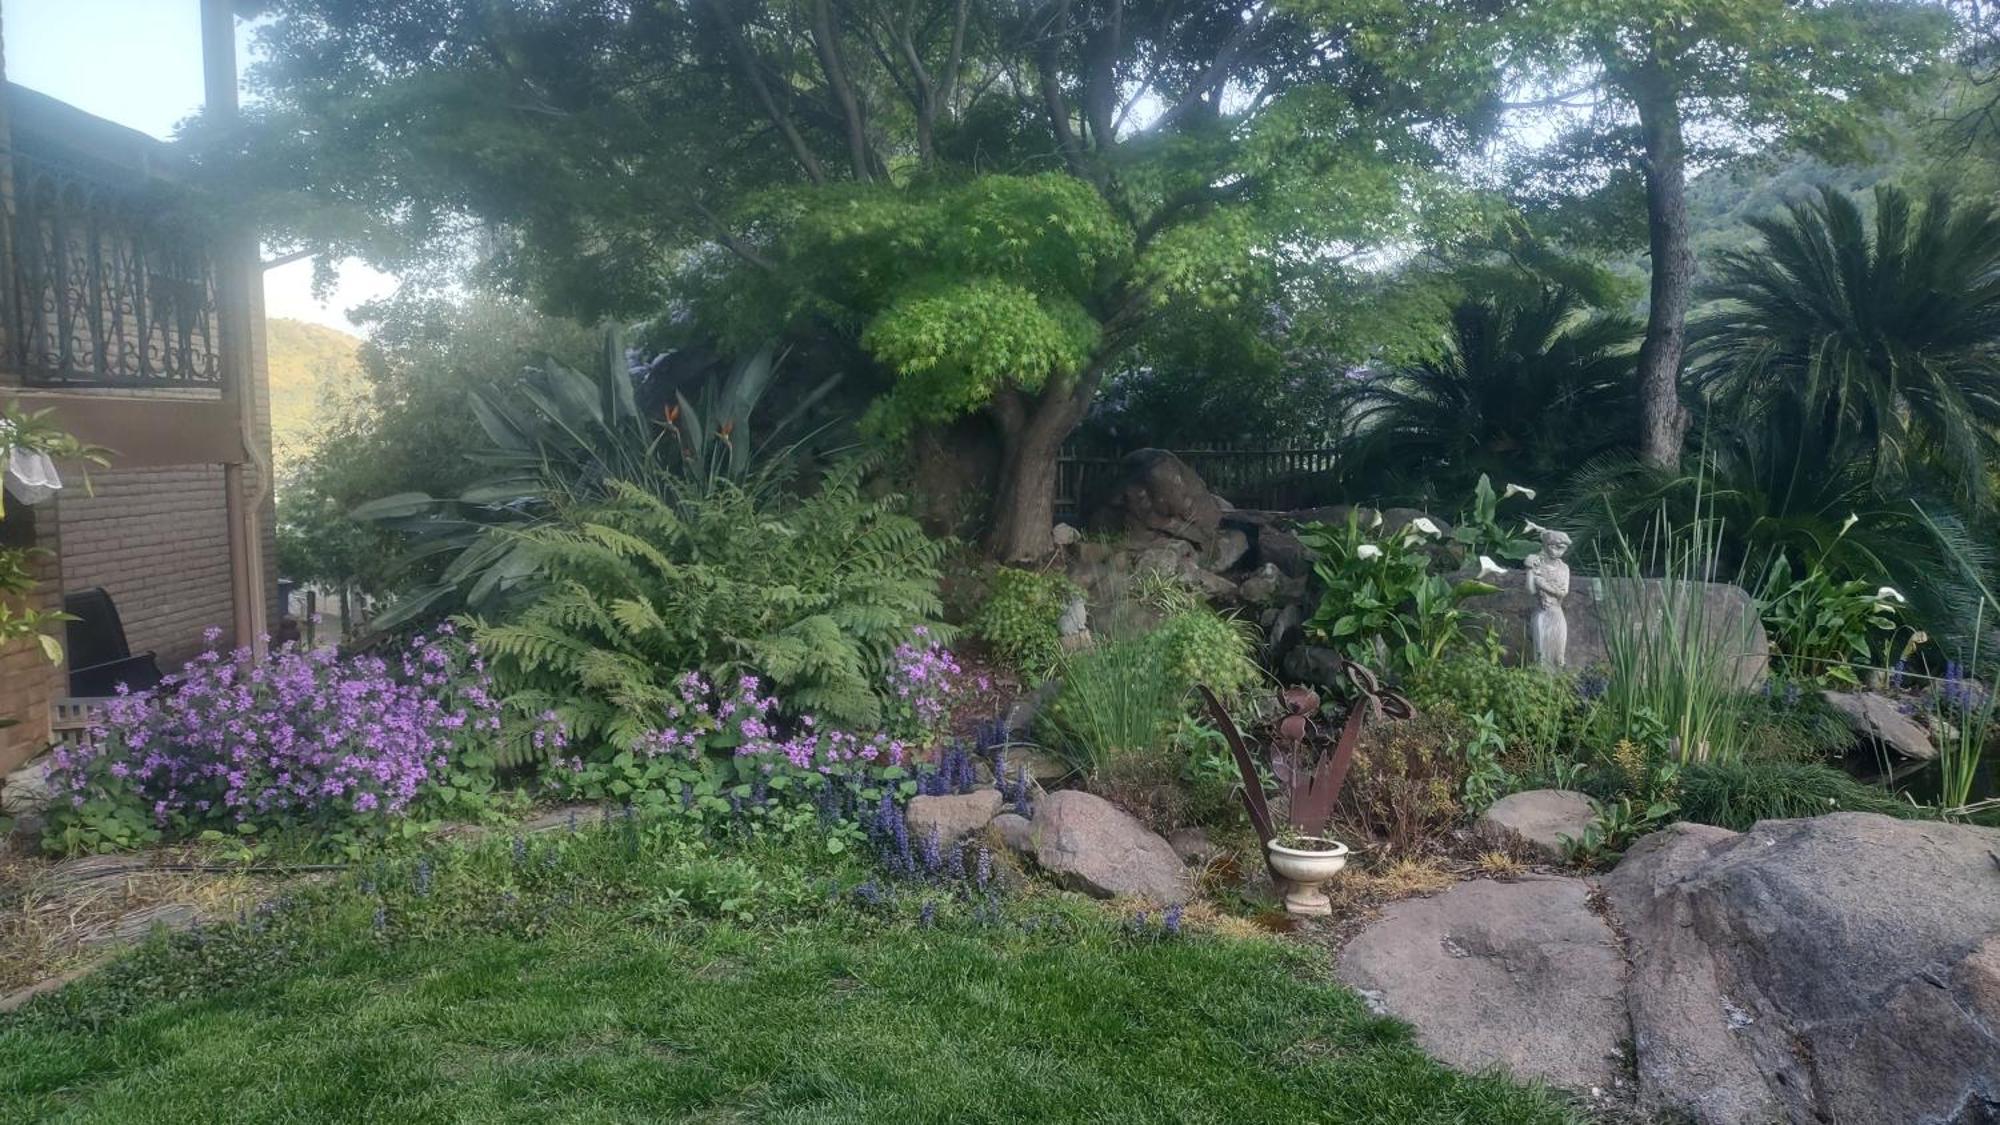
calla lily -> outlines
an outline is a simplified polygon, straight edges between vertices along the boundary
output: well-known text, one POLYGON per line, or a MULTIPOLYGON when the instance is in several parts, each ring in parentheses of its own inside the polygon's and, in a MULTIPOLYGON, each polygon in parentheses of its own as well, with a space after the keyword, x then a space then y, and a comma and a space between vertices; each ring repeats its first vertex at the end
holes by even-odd
POLYGON ((1843 535, 1857 523, 1859 522, 1859 516, 1855 513, 1850 513, 1841 526, 1839 534, 1843 535))
POLYGON ((1381 527, 1384 522, 1384 517, 1379 509, 1374 509, 1369 527, 1373 529, 1381 527))
POLYGON ((1482 555, 1478 558, 1480 578, 1498 577, 1506 575, 1506 568, 1500 567, 1490 556, 1482 555))
POLYGON ((1380 557, 1383 553, 1382 548, 1374 544, 1361 544, 1356 549, 1356 557, 1365 560, 1371 560, 1380 557))
POLYGON ((1891 601, 1898 604, 1907 604, 1907 598, 1893 587, 1885 585, 1879 588, 1875 595, 1878 601, 1891 601))
POLYGON ((1435 537, 1441 533, 1437 525, 1427 517, 1418 517, 1409 523, 1409 529, 1422 534, 1435 537))
POLYGON ((1523 496, 1530 500, 1536 499, 1538 493, 1534 489, 1509 482, 1505 487, 1501 499, 1507 499, 1516 496, 1523 496))

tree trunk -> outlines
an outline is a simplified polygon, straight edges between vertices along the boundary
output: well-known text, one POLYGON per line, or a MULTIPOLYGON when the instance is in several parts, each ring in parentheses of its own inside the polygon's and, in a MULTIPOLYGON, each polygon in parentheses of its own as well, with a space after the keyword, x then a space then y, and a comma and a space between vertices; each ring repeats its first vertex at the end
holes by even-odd
POLYGON ((1045 557, 1053 550, 1054 494, 1061 447, 1080 419, 1081 413, 1075 394, 1053 381, 1043 393, 1031 399, 1012 390, 1002 392, 993 407, 1002 437, 1002 457, 986 542, 989 555, 1003 562, 1035 561, 1045 557))
POLYGON ((1641 457, 1647 465, 1670 470, 1678 467, 1688 417, 1680 401, 1680 372, 1695 264, 1692 250, 1685 186, 1686 156, 1678 94, 1668 74, 1651 62, 1631 75, 1630 89, 1637 108, 1644 143, 1650 256, 1650 307, 1645 336, 1636 361, 1642 418, 1641 457))

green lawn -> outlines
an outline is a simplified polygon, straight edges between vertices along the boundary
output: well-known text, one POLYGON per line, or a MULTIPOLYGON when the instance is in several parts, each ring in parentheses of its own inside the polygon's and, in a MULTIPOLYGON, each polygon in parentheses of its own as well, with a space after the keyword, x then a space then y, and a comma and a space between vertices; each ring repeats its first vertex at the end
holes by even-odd
POLYGON ((1053 896, 1013 900, 997 920, 939 892, 906 891, 886 910, 864 910, 829 896, 826 870, 709 856, 707 845, 680 840, 609 847, 586 831, 537 861, 495 848, 443 857, 413 885, 408 863, 305 895, 273 919, 152 946, 0 1025, 0 1119, 112 1122, 285 1121, 792 1121, 1531 1122, 1567 1119, 1554 1096, 1501 1081, 1458 1076, 1427 1061, 1397 1024, 1371 1016, 1352 995, 1322 980, 1312 955, 1276 941, 1132 933, 1091 908, 1053 896), (916 917, 926 895, 942 903, 931 926, 916 917))

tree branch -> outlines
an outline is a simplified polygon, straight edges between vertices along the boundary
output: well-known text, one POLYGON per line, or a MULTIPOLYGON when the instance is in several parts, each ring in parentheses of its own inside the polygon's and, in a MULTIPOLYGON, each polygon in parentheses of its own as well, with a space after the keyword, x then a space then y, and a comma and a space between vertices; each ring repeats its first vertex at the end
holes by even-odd
POLYGON ((1245 46, 1264 29, 1272 7, 1268 1, 1258 6, 1223 43, 1212 63, 1176 104, 1168 109, 1154 125, 1155 130, 1169 127, 1190 111, 1201 106, 1212 91, 1220 92, 1232 75, 1245 46))
POLYGON ((1039 89, 1051 131, 1073 174, 1085 179, 1091 179, 1089 167, 1071 125, 1070 115, 1060 84, 1060 50, 1062 38, 1067 36, 1069 25, 1069 0, 1054 0, 1049 6, 1049 21, 1052 33, 1040 36, 1036 52, 1039 89))
POLYGON ((810 181, 815 185, 824 185, 826 177, 823 168, 764 81, 758 66, 758 61, 746 42, 726 5, 727 0, 710 0, 711 5, 721 22, 737 65, 767 115, 785 140, 810 181))
POLYGON ((867 138, 866 124, 839 49, 829 0, 812 0, 813 37, 825 78, 842 115, 853 172, 856 179, 865 183, 873 180, 873 164, 867 138))

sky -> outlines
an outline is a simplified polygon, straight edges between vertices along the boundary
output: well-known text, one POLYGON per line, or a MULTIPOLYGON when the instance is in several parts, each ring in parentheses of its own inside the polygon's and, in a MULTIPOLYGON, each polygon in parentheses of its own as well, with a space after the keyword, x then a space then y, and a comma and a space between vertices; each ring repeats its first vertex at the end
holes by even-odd
MULTIPOLYGON (((198 0, 0 0, 0 27, 4 27, 6 78, 118 123, 169 140, 177 123, 200 108, 203 96, 198 0)), ((301 261, 265 272, 266 315, 310 321, 353 333, 361 330, 345 316, 347 309, 394 290, 395 280, 353 260, 340 264, 338 288, 325 304, 315 300, 310 291, 312 262, 301 261)), ((248 40, 239 24, 239 69, 247 65, 248 40)))

